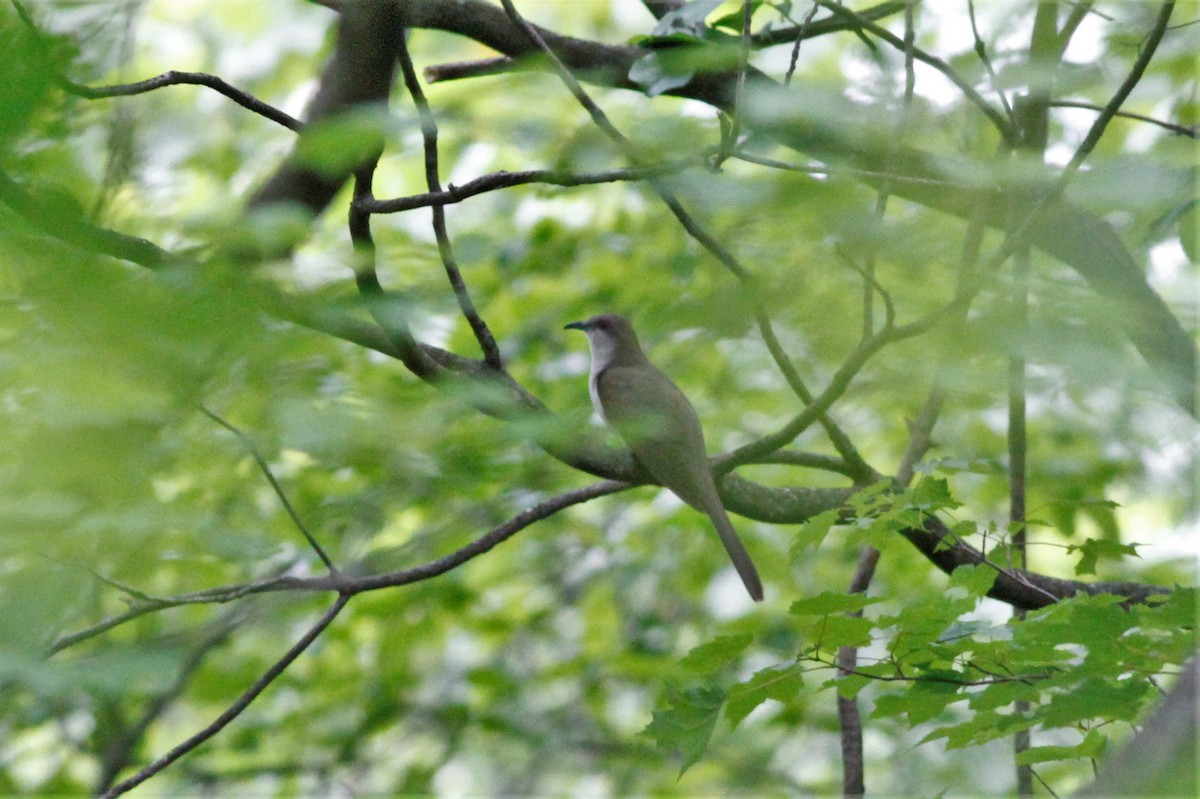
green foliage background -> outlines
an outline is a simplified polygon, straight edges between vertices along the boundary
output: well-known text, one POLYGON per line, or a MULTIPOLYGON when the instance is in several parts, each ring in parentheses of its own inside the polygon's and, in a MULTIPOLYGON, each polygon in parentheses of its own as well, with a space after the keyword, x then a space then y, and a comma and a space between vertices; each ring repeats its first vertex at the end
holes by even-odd
MULTIPOLYGON (((1011 351, 1029 356, 1031 569, 1066 578, 1078 573, 1169 586, 1194 584, 1194 422, 1169 401, 1090 288, 1062 264, 1035 256, 1028 335, 1018 336, 1006 301, 1011 272, 988 275, 970 320, 888 348, 869 364, 832 412, 880 472, 897 468, 931 380, 940 375, 949 398, 919 482, 870 521, 838 526, 830 513, 797 527, 736 520, 769 584, 765 605, 752 608, 701 517, 650 486, 567 509, 438 579, 359 596, 314 645, 226 731, 157 778, 151 791, 266 795, 439 793, 641 795, 839 791, 835 692, 863 700, 869 782, 879 793, 990 793, 1009 789, 1013 731, 1034 730, 1028 760, 1060 795, 1091 779, 1090 759, 1123 740, 1159 695, 1149 677, 1175 672, 1193 649, 1194 595, 1184 589, 1129 611, 1111 597, 1075 598, 1016 620, 985 595, 994 574, 984 567, 944 576, 897 534, 917 510, 938 510, 989 549, 1006 536, 1005 367, 1011 351), (884 553, 868 598, 845 596, 862 544, 884 553), (828 664, 840 645, 863 647, 861 675, 836 682, 828 664)), ((36 18, 56 35, 35 41, 10 7, 1 9, 0 166, 47 206, 188 254, 204 265, 153 273, 57 239, 0 206, 0 794, 75 794, 95 790, 114 751, 142 765, 213 720, 312 624, 333 597, 288 591, 150 613, 46 659, 48 645, 143 600, 280 575, 322 571, 243 443, 199 412, 203 405, 244 430, 266 458, 298 512, 337 564, 366 574, 410 567, 451 552, 530 505, 588 479, 530 445, 529 429, 484 417, 375 352, 271 317, 263 295, 301 296, 339 308, 355 303, 344 191, 289 258, 250 275, 219 255, 230 237, 285 234, 242 226, 242 200, 290 148, 294 135, 198 87, 174 87, 120 100, 84 101, 55 87, 57 74, 88 85, 139 79, 170 69, 208 71, 298 115, 328 48, 332 12, 303 2, 33 4, 36 18)), ((770 433, 799 408, 771 361, 736 284, 636 182, 576 188, 524 187, 477 196, 448 209, 456 258, 513 374, 578 433, 589 421, 583 343, 561 325, 606 309, 631 314, 652 355, 693 399, 715 454, 770 433)), ((954 295, 964 224, 894 197, 881 223, 871 223, 877 192, 846 171, 817 177, 729 160, 719 172, 693 169, 671 180, 686 206, 752 269, 785 346, 810 384, 822 386, 861 335, 862 278, 844 260, 871 257, 902 322, 936 311, 954 295)), ((442 181, 460 183, 489 171, 552 167, 581 172, 625 165, 551 73, 521 72, 428 86, 441 131, 442 181)), ((1172 308, 1194 330, 1195 141, 1118 119, 1071 199, 1111 218, 1172 308)), ((478 349, 446 283, 425 210, 374 217, 382 283, 406 302, 417 338, 475 358, 478 349)), ((799 78, 836 127, 848 94, 868 123, 893 131, 903 58, 844 33, 805 43, 799 78)), ((693 101, 590 88, 647 162, 695 154, 719 141, 719 123, 693 101)), ((1098 58, 1064 69, 1060 92, 1105 103, 1155 9, 1147 3, 1102 3, 1116 21, 1087 28, 1098 58)), ((1129 109, 1195 125, 1195 25, 1167 37, 1129 109)), ((957 96, 919 95, 906 140, 931 152, 977 156, 995 151, 996 134, 957 96)), ((423 192, 419 126, 410 101, 395 93, 374 192, 383 198, 423 192)), ((640 5, 595 3, 530 5, 527 13, 562 33, 619 42, 654 26, 640 5)), ((983 86, 989 80, 965 46, 949 42, 940 24, 963 9, 923 8, 918 41, 983 86)), ((479 44, 418 30, 409 40, 418 67, 490 55, 479 44)), ((840 474, 761 463, 738 472, 765 485, 846 486, 840 474)), ((998 2, 981 14, 990 50, 1030 24, 1027 4, 998 2)), ((1083 111, 1053 114, 1052 156, 1078 143, 1083 111)), ((344 157, 362 130, 330 130, 315 157, 344 157)), ((818 426, 796 440, 796 449, 833 453, 818 426)), ((1029 79, 1014 58, 996 81, 1018 87, 1029 79)))

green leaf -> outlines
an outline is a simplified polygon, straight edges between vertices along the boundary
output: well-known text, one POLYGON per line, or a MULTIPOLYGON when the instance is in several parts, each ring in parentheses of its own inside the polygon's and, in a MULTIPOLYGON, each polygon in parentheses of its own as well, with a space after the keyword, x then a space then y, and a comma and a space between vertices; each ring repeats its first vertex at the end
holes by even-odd
POLYGON ((839 696, 844 699, 854 699, 860 691, 872 682, 870 678, 864 675, 858 674, 847 674, 839 677, 833 681, 834 686, 839 696))
POLYGON ((923 511, 930 512, 937 510, 958 508, 960 504, 953 497, 950 491, 948 483, 944 478, 925 477, 916 484, 909 494, 908 501, 911 506, 923 511))
POLYGON ((1075 575, 1095 574, 1097 563, 1100 558, 1119 560, 1127 556, 1140 557, 1136 550, 1137 544, 1123 544, 1119 542, 1103 539, 1087 539, 1083 544, 1068 546, 1068 553, 1077 551, 1081 553, 1081 557, 1075 568, 1075 575))
POLYGON ((910 724, 923 723, 941 714, 947 706, 965 698, 956 685, 939 682, 929 682, 918 680, 904 694, 888 694, 878 697, 872 717, 885 717, 906 714, 910 724))
POLYGON ((795 601, 789 608, 789 613, 802 616, 822 616, 835 613, 856 612, 880 600, 861 593, 848 594, 826 591, 816 596, 795 601))
POLYGON ((799 664, 780 668, 767 668, 756 673, 748 680, 731 687, 726 704, 726 716, 735 728, 754 708, 770 698, 785 704, 797 695, 803 686, 803 672, 799 664))
POLYGON ((831 649, 843 646, 861 647, 871 644, 871 631, 873 624, 870 620, 854 616, 830 615, 810 626, 808 633, 822 648, 831 649))
POLYGON ((811 517, 802 524, 797 531, 792 545, 790 554, 794 561, 807 550, 817 548, 837 522, 840 515, 838 509, 830 509, 811 517))
POLYGON ((921 739, 922 743, 944 738, 948 749, 956 749, 979 744, 1005 737, 1017 731, 1030 728, 1034 724, 1031 720, 1015 714, 1003 714, 992 711, 977 712, 971 719, 959 724, 949 725, 938 728, 929 733, 921 739))
POLYGON ((702 757, 717 722, 720 709, 725 697, 724 692, 716 686, 701 686, 680 690, 668 689, 668 708, 654 711, 651 722, 642 733, 654 739, 657 748, 677 753, 682 759, 680 777, 702 757))
POLYGON ((1077 758, 1096 758, 1103 754, 1108 740, 1095 729, 1089 731, 1081 742, 1074 746, 1043 746, 1033 747, 1016 755, 1016 765, 1030 765, 1045 762, 1077 758))
POLYGON ((689 651, 680 661, 679 665, 691 671, 699 673, 711 673, 723 667, 739 655, 754 640, 750 633, 718 637, 689 651))
POLYGON ((369 160, 379 153, 384 144, 387 121, 385 113, 380 108, 364 108, 350 111, 321 121, 308 127, 300 138, 295 155, 305 166, 330 175, 338 175, 369 160))
POLYGON ((702 38, 707 30, 705 20, 714 10, 720 6, 723 0, 690 0, 681 6, 670 11, 660 19, 653 30, 654 35, 663 36, 682 33, 698 38, 702 38))
POLYGON ((1040 715, 1042 723, 1049 726, 1061 726, 1095 719, 1132 721, 1138 716, 1146 701, 1154 692, 1153 687, 1143 679, 1131 677, 1123 680, 1111 681, 1089 677, 1068 693, 1053 696, 1040 715))
POLYGON ((631 81, 644 87, 647 95, 653 97, 676 88, 687 85, 693 77, 693 71, 689 70, 678 72, 672 71, 668 60, 663 58, 658 52, 651 52, 633 62, 628 72, 628 76, 631 81))
MULTIPOLYGON (((712 22, 711 28, 724 28, 740 35, 743 28, 743 9, 740 4, 736 10, 722 16, 712 22)), ((751 14, 761 6, 763 0, 751 0, 751 14)))
POLYGON ((950 575, 949 586, 954 587, 960 587, 966 590, 967 596, 979 598, 983 598, 992 587, 998 575, 996 568, 983 564, 971 566, 966 565, 957 567, 950 575))
POLYGON ((1035 701, 1040 693, 1037 688, 1019 680, 991 684, 981 691, 970 696, 969 703, 971 708, 979 711, 992 710, 1010 705, 1017 701, 1035 701))

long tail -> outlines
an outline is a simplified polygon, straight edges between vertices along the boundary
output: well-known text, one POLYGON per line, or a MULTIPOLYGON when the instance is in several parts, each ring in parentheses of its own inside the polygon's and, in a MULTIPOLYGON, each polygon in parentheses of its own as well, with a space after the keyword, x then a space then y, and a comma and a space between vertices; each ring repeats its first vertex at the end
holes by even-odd
POLYGON ((724 547, 750 595, 755 602, 763 601, 763 587, 757 570, 750 556, 731 523, 719 499, 703 510, 711 519, 724 547))

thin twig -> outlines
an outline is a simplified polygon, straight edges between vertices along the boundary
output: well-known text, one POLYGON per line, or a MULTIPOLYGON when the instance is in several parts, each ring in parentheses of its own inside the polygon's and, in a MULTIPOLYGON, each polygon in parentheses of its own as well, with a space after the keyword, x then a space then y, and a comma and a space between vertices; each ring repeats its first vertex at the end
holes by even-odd
MULTIPOLYGON (((64 76, 55 74, 55 81, 65 92, 90 100, 137 95, 171 85, 200 85, 213 89, 247 109, 296 132, 304 128, 304 123, 242 90, 236 88, 217 76, 205 73, 176 71, 172 70, 142 81, 98 87, 91 87, 73 82, 64 76)), ((10 0, 23 23, 31 30, 40 49, 45 53, 45 44, 40 30, 20 0, 10 0)))
POLYGON ((889 181, 894 184, 907 184, 972 189, 978 188, 978 184, 957 183, 947 180, 852 168, 839 165, 801 165, 770 158, 745 151, 738 151, 733 154, 733 158, 755 164, 781 170, 810 174, 834 176, 843 175, 889 181))
MULTIPOLYGON (((1158 119, 1134 112, 1124 111, 1117 111, 1114 116, 1146 122, 1161 127, 1174 133, 1194 139, 1200 137, 1200 126, 1193 125, 1189 126, 1158 119)), ((1105 108, 1096 104, 1084 101, 1062 100, 1056 100, 1049 103, 1050 107, 1069 108, 1079 108, 1099 112, 1104 112, 1105 108)))
POLYGON ((544 169, 514 172, 502 171, 487 174, 460 185, 449 184, 444 189, 392 199, 367 199, 355 201, 360 210, 372 214, 390 213, 411 210, 417 208, 457 203, 468 198, 495 190, 536 183, 565 187, 583 186, 624 181, 637 181, 674 174, 705 165, 705 159, 696 157, 657 164, 608 170, 591 173, 573 173, 568 171, 544 169))
POLYGON ((218 733, 246 709, 299 655, 303 653, 330 624, 350 600, 351 595, 341 594, 315 625, 232 704, 209 725, 173 748, 165 754, 130 777, 101 794, 101 799, 111 799, 125 793, 149 779, 218 733))
POLYGON ((784 89, 789 87, 796 70, 802 41, 809 35, 810 26, 820 6, 814 3, 802 21, 795 29, 795 37, 791 51, 788 66, 782 82, 784 89))
POLYGON ((983 65, 993 89, 995 91, 1010 125, 1012 118, 1012 109, 1005 93, 999 86, 997 76, 987 52, 986 46, 978 30, 976 18, 974 0, 968 0, 967 9, 973 37, 973 44, 974 50, 983 65))
MULTIPOLYGON (((915 46, 912 50, 915 59, 930 66, 950 79, 968 99, 978 107, 993 124, 1007 142, 1013 138, 1013 131, 1003 114, 986 101, 965 78, 944 61, 915 46)), ((902 52, 906 47, 904 41, 886 29, 842 6, 829 0, 814 0, 833 13, 857 20, 862 29, 883 40, 902 52)))
MULTIPOLYGON (((455 258, 447 230, 444 205, 433 205, 432 209, 432 224, 442 262, 462 313, 471 328, 484 356, 485 363, 497 371, 503 371, 503 361, 493 334, 476 309, 455 258)), ((398 57, 405 83, 418 112, 424 143, 424 160, 426 181, 430 192, 441 192, 438 161, 438 134, 436 122, 416 75, 404 36, 400 36, 398 44, 398 57)))
POLYGON ((172 70, 139 82, 96 87, 87 87, 62 78, 60 85, 70 93, 90 100, 136 95, 172 85, 200 85, 214 90, 245 108, 295 132, 300 132, 305 127, 304 123, 281 110, 228 83, 218 76, 197 72, 185 72, 172 70))
POLYGON ((1133 66, 1117 91, 1101 111, 1060 177, 1060 183, 1064 184, 1080 167, 1099 141, 1113 118, 1141 78, 1153 57, 1165 33, 1175 5, 1175 0, 1167 0, 1162 5, 1155 23, 1147 37, 1133 66))
POLYGON ((1081 23, 1092 10, 1094 4, 1093 0, 1079 0, 1073 3, 1067 17, 1057 35, 1058 41, 1058 56, 1061 57, 1074 34, 1081 23))
POLYGON ((858 476, 857 471, 839 457, 810 452, 780 449, 767 454, 750 462, 758 464, 772 464, 796 466, 838 473, 854 479, 858 476))
POLYGON ((174 678, 169 686, 152 697, 136 721, 130 726, 123 725, 116 731, 116 739, 107 743, 100 758, 101 772, 96 784, 97 791, 109 789, 119 773, 133 756, 151 725, 162 716, 182 693, 188 682, 202 664, 209 652, 223 644, 235 629, 243 612, 235 608, 225 613, 213 625, 207 636, 183 659, 174 678))
POLYGON ((727 135, 722 136, 722 144, 712 164, 713 168, 719 168, 722 162, 726 160, 736 148, 741 128, 741 117, 745 101, 746 77, 752 43, 751 36, 751 23, 754 6, 753 0, 743 0, 742 9, 742 27, 738 61, 738 68, 735 86, 734 106, 727 135))
POLYGON ((287 496, 283 488, 274 475, 269 465, 251 439, 237 427, 201 404, 200 410, 207 417, 233 434, 246 448, 271 486, 274 492, 297 528, 330 572, 336 574, 337 568, 302 520, 287 496))

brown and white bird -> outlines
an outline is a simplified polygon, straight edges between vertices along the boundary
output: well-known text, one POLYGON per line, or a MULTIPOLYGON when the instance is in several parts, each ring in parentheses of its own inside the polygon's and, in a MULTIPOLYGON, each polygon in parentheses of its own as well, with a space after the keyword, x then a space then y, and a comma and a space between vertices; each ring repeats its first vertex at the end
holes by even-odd
POLYGON ((717 491, 709 465, 700 421, 690 402, 675 384, 648 360, 629 321, 616 314, 601 314, 584 321, 568 324, 565 328, 582 330, 587 334, 591 353, 589 387, 593 404, 604 421, 616 429, 646 472, 659 484, 669 489, 689 505, 708 516, 751 597, 756 601, 762 601, 763 589, 756 567, 730 521, 717 491))

